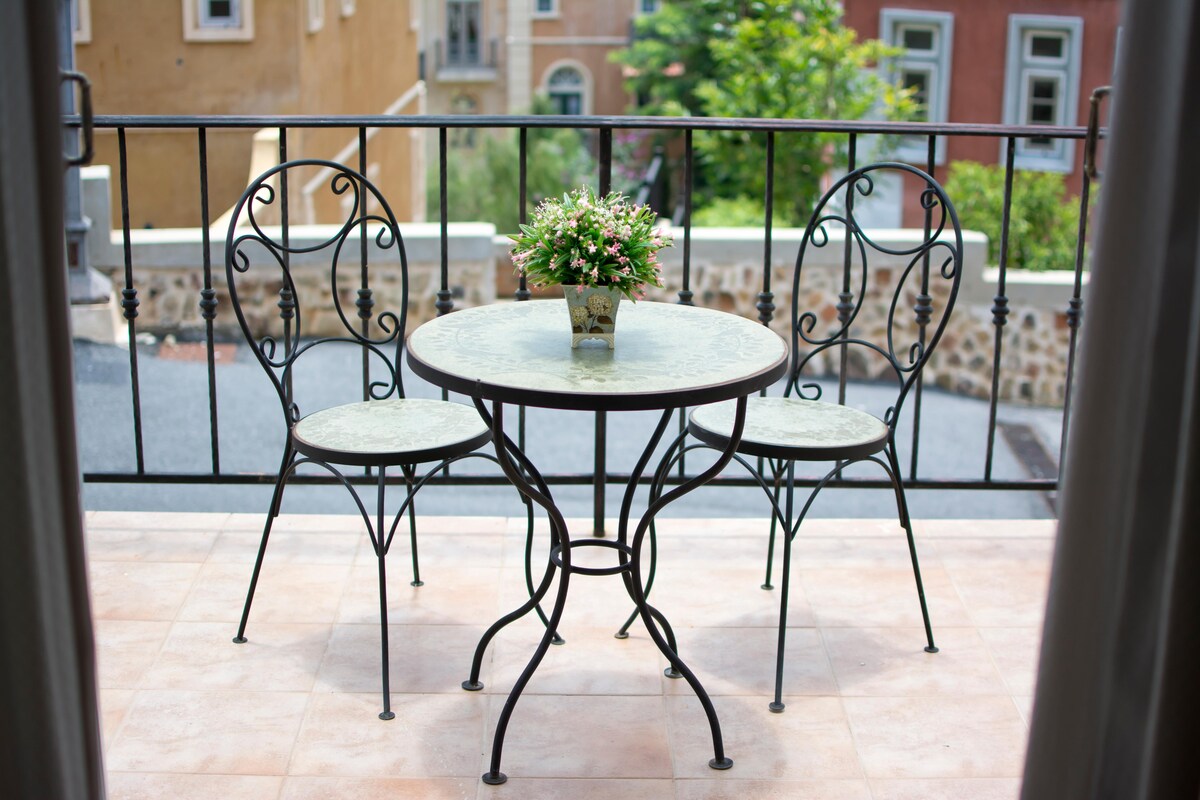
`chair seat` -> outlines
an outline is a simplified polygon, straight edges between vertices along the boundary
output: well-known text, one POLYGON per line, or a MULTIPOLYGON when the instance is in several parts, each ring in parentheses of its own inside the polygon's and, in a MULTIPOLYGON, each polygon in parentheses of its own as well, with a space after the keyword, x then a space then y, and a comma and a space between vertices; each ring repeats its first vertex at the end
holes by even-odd
MULTIPOLYGON (((786 397, 752 397, 748 400, 746 421, 738 452, 747 455, 803 461, 817 461, 861 458, 881 451, 887 443, 888 429, 884 422, 869 413, 837 404, 786 397)), ((725 448, 732 433, 736 408, 734 400, 695 408, 689 418, 689 433, 711 447, 725 448)))
POLYGON ((474 408, 463 404, 437 400, 413 399, 395 399, 354 403, 333 407, 312 413, 295 424, 292 431, 293 445, 301 454, 332 463, 368 466, 413 464, 434 461, 471 452, 490 440, 490 431, 474 408))

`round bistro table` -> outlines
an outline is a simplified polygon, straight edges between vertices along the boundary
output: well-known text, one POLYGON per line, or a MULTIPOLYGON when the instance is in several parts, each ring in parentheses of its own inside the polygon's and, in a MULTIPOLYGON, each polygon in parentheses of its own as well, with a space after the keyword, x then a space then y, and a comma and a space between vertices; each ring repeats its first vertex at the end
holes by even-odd
POLYGON ((787 346, 778 335, 756 322, 724 312, 690 306, 648 302, 622 304, 617 320, 615 350, 600 342, 571 349, 571 330, 565 300, 502 303, 463 310, 428 321, 408 336, 407 361, 417 375, 443 388, 469 396, 490 428, 499 463, 518 490, 547 511, 551 530, 550 555, 543 578, 527 602, 495 622, 481 637, 464 690, 481 690, 479 675, 485 650, 499 630, 533 610, 548 593, 556 571, 562 574, 544 635, 512 689, 497 722, 489 771, 482 776, 484 783, 499 784, 507 779, 500 767, 505 731, 515 705, 557 634, 572 575, 620 575, 650 636, 671 665, 666 674, 686 679, 703 706, 712 730, 714 754, 710 767, 727 770, 733 763, 724 753, 719 721, 706 690, 679 656, 673 633, 664 615, 646 601, 641 570, 641 549, 652 518, 665 506, 716 476, 733 457, 744 427, 747 396, 773 383, 786 371, 787 346), (662 415, 633 471, 623 495, 617 540, 588 538, 573 541, 548 486, 528 458, 504 432, 504 404, 587 411, 662 410, 662 415), (677 408, 737 399, 733 436, 713 466, 653 501, 639 519, 630 539, 629 518, 638 482, 677 408), (595 546, 615 550, 617 563, 607 567, 586 567, 572 564, 572 549, 595 546))

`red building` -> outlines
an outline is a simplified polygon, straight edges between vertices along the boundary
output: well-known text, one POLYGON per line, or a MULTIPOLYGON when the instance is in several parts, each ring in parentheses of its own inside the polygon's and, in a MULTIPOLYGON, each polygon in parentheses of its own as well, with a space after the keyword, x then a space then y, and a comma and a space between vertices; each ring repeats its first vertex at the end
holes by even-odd
MULTIPOLYGON (((1119 37, 1119 0, 844 0, 844 22, 863 38, 879 38, 906 50, 891 66, 905 84, 913 87, 924 106, 924 120, 963 123, 1086 125, 1092 89, 1111 83, 1119 37)), ((1019 139, 1016 146, 1015 168, 1064 172, 1070 191, 1077 193, 1081 188, 1082 142, 1058 139, 1019 139)), ((1004 141, 986 137, 957 137, 937 142, 936 163, 940 167, 963 159, 993 164, 1004 159, 1004 141)), ((923 139, 902 147, 899 156, 921 166, 927 160, 927 143, 923 139)))

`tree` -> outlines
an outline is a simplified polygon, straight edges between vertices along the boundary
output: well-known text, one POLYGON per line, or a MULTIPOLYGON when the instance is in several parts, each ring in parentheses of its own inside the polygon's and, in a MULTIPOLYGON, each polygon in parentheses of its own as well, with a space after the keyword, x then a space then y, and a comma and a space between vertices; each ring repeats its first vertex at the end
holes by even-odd
MULTIPOLYGON (((872 67, 896 52, 878 40, 858 41, 854 31, 841 25, 841 6, 831 0, 675 0, 639 22, 635 43, 615 56, 630 77, 628 87, 648 102, 637 110, 649 113, 690 113, 705 116, 787 119, 857 119, 869 116, 905 119, 917 111, 910 91, 888 83, 872 67)), ((763 198, 765 190, 765 134, 742 131, 698 132, 694 140, 701 171, 698 190, 700 204, 713 198, 763 198)), ((843 157, 847 138, 840 134, 777 134, 775 145, 775 175, 787 190, 775 199, 794 224, 803 224, 818 193, 820 176, 843 157)))

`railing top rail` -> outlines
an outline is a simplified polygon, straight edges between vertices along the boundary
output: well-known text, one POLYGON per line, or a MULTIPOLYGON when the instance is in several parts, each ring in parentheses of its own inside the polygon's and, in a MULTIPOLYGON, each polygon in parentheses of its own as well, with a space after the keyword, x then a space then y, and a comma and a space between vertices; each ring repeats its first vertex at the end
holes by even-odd
MULTIPOLYGON (((746 118, 568 115, 95 115, 95 128, 157 129, 284 128, 370 127, 407 128, 546 128, 672 130, 740 130, 907 135, 941 135, 995 137, 1045 137, 1063 139, 1086 139, 1088 129, 1083 126, 1011 125, 975 123, 940 123, 867 120, 794 120, 746 118)), ((67 125, 80 125, 80 117, 74 115, 65 117, 67 125)), ((1100 137, 1107 137, 1107 128, 1101 128, 1100 137)))

